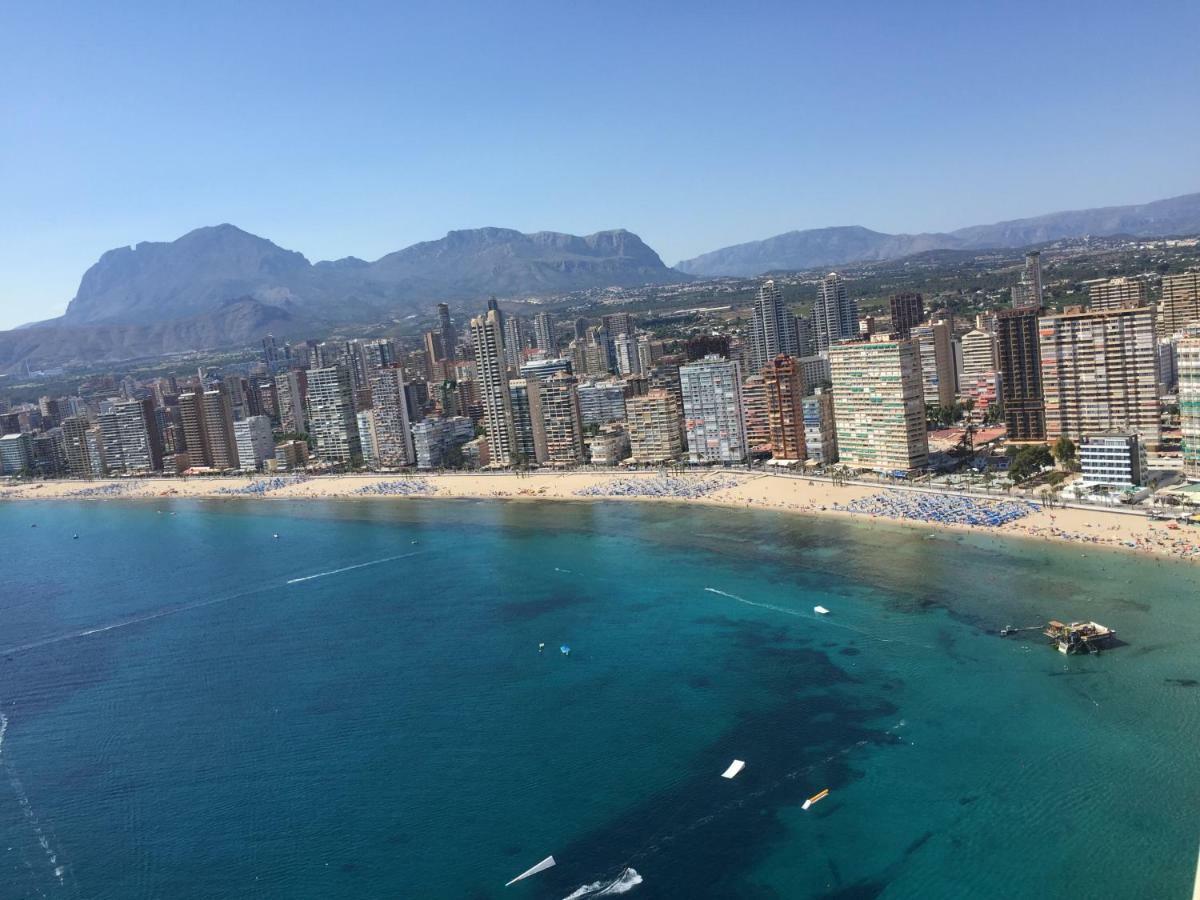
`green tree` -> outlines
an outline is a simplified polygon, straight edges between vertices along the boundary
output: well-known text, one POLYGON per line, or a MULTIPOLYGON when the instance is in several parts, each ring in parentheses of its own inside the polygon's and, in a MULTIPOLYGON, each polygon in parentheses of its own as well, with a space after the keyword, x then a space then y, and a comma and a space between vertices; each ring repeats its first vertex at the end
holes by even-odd
POLYGON ((1069 470, 1075 466, 1077 454, 1076 447, 1073 441, 1065 435, 1060 435, 1055 442, 1051 451, 1054 459, 1060 467, 1069 470))

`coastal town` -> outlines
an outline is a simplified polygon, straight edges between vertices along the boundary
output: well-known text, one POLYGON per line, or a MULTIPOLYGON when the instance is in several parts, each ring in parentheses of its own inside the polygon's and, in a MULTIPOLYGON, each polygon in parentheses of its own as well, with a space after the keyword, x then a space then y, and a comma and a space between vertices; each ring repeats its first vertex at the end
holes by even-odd
POLYGON ((270 497, 456 497, 622 499, 689 501, 983 530, 1136 549, 1185 558, 1200 557, 1200 530, 1194 522, 1200 479, 1200 270, 1085 280, 1078 303, 1048 307, 1040 251, 1028 252, 1001 305, 965 316, 913 292, 893 293, 880 313, 860 313, 854 281, 833 272, 818 278, 811 312, 798 314, 774 279, 761 279, 752 305, 677 331, 644 328, 632 312, 605 312, 595 318, 506 309, 493 298, 485 312, 457 320, 444 302, 418 342, 387 338, 291 342, 265 336, 256 358, 241 366, 146 378, 116 373, 86 379, 74 394, 5 404, 0 412, 1 498, 270 497))

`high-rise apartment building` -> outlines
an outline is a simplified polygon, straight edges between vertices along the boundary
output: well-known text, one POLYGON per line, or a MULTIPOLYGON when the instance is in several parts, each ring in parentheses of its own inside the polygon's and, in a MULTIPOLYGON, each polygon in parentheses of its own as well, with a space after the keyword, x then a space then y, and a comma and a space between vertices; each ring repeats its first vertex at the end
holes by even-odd
POLYGON ((1130 306, 1146 306, 1148 302, 1148 290, 1146 281, 1140 278, 1119 277, 1110 279, 1100 279, 1084 282, 1088 295, 1088 308, 1094 311, 1110 309, 1118 309, 1130 306))
POLYGON ((802 461, 807 459, 803 403, 805 392, 801 370, 795 358, 787 355, 779 355, 770 361, 763 370, 764 388, 767 404, 769 434, 773 458, 777 460, 802 461))
POLYGON ((397 468, 414 465, 416 461, 406 400, 406 386, 402 368, 397 365, 373 370, 369 379, 377 451, 375 465, 380 468, 397 468))
POLYGON ((221 471, 238 468, 238 458, 232 409, 229 395, 221 386, 204 392, 201 398, 205 437, 207 442, 209 465, 213 468, 221 471))
POLYGON ((1039 309, 1033 307, 998 311, 996 322, 997 350, 1001 398, 1004 409, 1008 441, 1044 441, 1046 437, 1046 424, 1043 394, 1038 322, 1039 309))
POLYGON ((1045 403, 1046 439, 1053 439, 1063 434, 1077 442, 1086 436, 1115 432, 1136 433, 1143 443, 1153 448, 1162 441, 1158 396, 1157 359, 1153 313, 1147 306, 1092 311, 1070 306, 1060 315, 1044 316, 1039 320, 1040 360, 1045 403))
POLYGON ((761 286, 753 308, 750 326, 750 374, 758 374, 778 355, 799 356, 796 318, 784 303, 781 291, 773 280, 767 280, 761 286))
POLYGON ((601 316, 602 327, 607 333, 610 339, 622 334, 633 334, 635 330, 632 315, 627 312, 619 312, 601 316))
POLYGON ((98 419, 104 441, 105 455, 109 471, 121 471, 129 473, 154 471, 162 469, 163 445, 154 414, 152 399, 147 398, 143 400, 128 400, 115 403, 110 413, 102 414, 98 419))
POLYGON ((450 314, 448 303, 437 303, 437 311, 442 349, 446 357, 452 359, 456 357, 457 339, 457 331, 450 314))
POLYGON ((585 426, 597 426, 625 420, 626 410, 626 388, 624 382, 614 379, 581 381, 577 386, 582 420, 585 426))
POLYGON ((858 313, 857 302, 849 297, 845 281, 836 273, 831 273, 820 280, 817 296, 813 310, 813 326, 817 351, 825 351, 838 341, 855 339, 858 335, 858 313))
POLYGON ((638 351, 637 336, 631 333, 623 333, 612 338, 612 348, 616 363, 617 372, 622 375, 637 375, 642 372, 641 361, 638 351))
POLYGON ((179 396, 179 405, 189 462, 192 467, 224 470, 238 468, 237 446, 233 428, 232 408, 228 396, 222 386, 204 391, 188 391, 179 396))
POLYGON ((979 376, 997 372, 996 336, 989 332, 975 329, 966 333, 961 340, 962 373, 964 382, 972 383, 979 376))
POLYGON ((803 400, 806 451, 809 458, 822 465, 829 465, 839 460, 836 432, 835 410, 832 391, 819 388, 803 400))
POLYGON ((278 413, 281 431, 285 433, 307 433, 308 428, 307 415, 307 371, 294 369, 276 376, 275 385, 278 413))
POLYGON ((354 467, 362 464, 363 459, 352 383, 349 371, 342 364, 309 370, 307 383, 309 432, 314 441, 316 455, 323 462, 341 466, 354 467))
POLYGON ((496 466, 509 466, 514 462, 514 431, 505 354, 505 347, 499 310, 489 310, 486 314, 472 319, 470 325, 491 461, 496 466))
POLYGON ((266 416, 256 415, 234 422, 234 431, 238 457, 238 467, 244 471, 257 471, 262 469, 266 460, 274 458, 274 443, 270 420, 266 416))
POLYGON ((1025 255, 1025 263, 1020 281, 1012 288, 1012 305, 1014 309, 1030 308, 1039 309, 1043 306, 1043 290, 1040 251, 1031 251, 1025 255))
POLYGON ((892 325, 892 331, 902 337, 907 337, 911 329, 921 323, 925 318, 923 298, 922 294, 913 292, 907 292, 889 296, 889 303, 892 325))
POLYGON ((544 435, 546 462, 552 465, 576 465, 586 460, 576 378, 568 373, 558 373, 549 378, 532 381, 530 386, 537 384, 540 401, 541 430, 544 435))
POLYGON ((14 432, 0 436, 0 475, 12 475, 32 472, 34 465, 33 438, 30 432, 14 432))
POLYGON ((928 465, 928 449, 924 395, 919 348, 915 339, 874 339, 838 344, 830 349, 837 447, 841 462, 852 467, 888 472, 910 472, 928 465))
POLYGON ((533 321, 534 338, 536 347, 548 353, 553 354, 557 353, 557 342, 552 314, 548 312, 542 312, 535 315, 533 321))
POLYGON ((742 386, 741 367, 738 362, 714 356, 709 356, 697 362, 680 367, 679 371, 686 439, 689 462, 696 464, 722 463, 730 464, 744 462, 747 454, 741 392, 742 386))
POLYGON ((547 455, 540 403, 540 381, 537 377, 509 379, 508 383, 514 432, 514 464, 541 464, 547 462, 547 455))
POLYGON ((1164 276, 1162 280, 1162 293, 1159 308, 1159 334, 1164 338, 1181 332, 1190 325, 1200 323, 1200 270, 1164 276))
POLYGON ((92 471, 90 456, 88 450, 87 435, 91 426, 85 416, 77 415, 64 418, 62 422, 67 460, 68 473, 74 478, 87 478, 104 474, 98 471, 92 471))
POLYGON ((503 338, 503 354, 507 367, 514 371, 518 370, 525 361, 526 357, 526 350, 532 345, 532 336, 528 321, 519 315, 508 315, 503 318, 501 330, 503 338))
POLYGON ((1182 458, 1184 475, 1190 480, 1200 480, 1200 324, 1185 330, 1176 347, 1176 366, 1182 440, 1182 458))
POLYGON ((632 460, 642 465, 657 465, 677 460, 683 452, 683 437, 680 426, 680 409, 674 397, 668 390, 652 389, 645 394, 628 398, 626 402, 632 460))
POLYGON ((948 407, 953 405, 956 392, 955 368, 952 350, 950 328, 947 322, 939 320, 912 327, 909 334, 919 341, 924 399, 925 403, 948 407))
POLYGON ((763 374, 754 374, 744 380, 742 388, 744 424, 748 451, 752 454, 756 451, 766 452, 771 446, 771 437, 765 381, 763 374))

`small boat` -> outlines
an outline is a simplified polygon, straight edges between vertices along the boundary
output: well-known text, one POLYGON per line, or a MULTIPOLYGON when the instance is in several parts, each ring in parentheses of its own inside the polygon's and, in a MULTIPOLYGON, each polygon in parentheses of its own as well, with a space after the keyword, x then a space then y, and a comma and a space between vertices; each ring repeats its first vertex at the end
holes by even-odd
POLYGON ((571 649, 569 645, 564 644, 560 646, 560 652, 565 656, 569 656, 571 649))
POLYGON ((721 777, 727 779, 732 779, 735 777, 745 768, 745 761, 735 759, 722 774, 721 777))
POLYGON ((829 789, 825 789, 808 798, 802 806, 802 810, 808 810, 815 804, 819 802, 829 794, 829 789))
POLYGON ((278 533, 273 533, 273 539, 279 539, 279 537, 280 537, 278 533))
POLYGON ((551 855, 506 883, 505 888, 515 883, 556 865, 555 858, 551 855))
POLYGON ((538 650, 540 655, 544 650, 545 644, 546 643, 542 642, 541 641, 538 645, 538 650))
POLYGON ((823 615, 827 615, 830 611, 826 608, 820 605, 818 605, 813 608, 815 613, 823 615))

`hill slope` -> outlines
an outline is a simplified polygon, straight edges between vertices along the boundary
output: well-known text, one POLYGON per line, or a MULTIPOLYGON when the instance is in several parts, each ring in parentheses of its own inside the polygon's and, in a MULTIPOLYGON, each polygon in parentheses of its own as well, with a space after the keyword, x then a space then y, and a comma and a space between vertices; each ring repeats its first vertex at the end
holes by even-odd
POLYGON ((935 249, 977 249, 1021 247, 1067 238, 1124 234, 1147 237, 1200 233, 1200 192, 1140 205, 1061 212, 1030 218, 970 227, 943 234, 885 234, 857 226, 813 229, 793 232, 716 250, 676 264, 679 270, 698 276, 736 275, 751 276, 774 270, 794 270, 891 259, 935 249))

